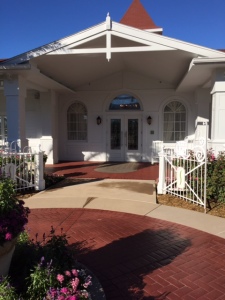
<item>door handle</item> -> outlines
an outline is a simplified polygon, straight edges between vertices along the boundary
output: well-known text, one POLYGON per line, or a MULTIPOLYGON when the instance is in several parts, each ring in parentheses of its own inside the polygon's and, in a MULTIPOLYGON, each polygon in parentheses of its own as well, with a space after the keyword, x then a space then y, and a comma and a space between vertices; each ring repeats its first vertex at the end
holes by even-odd
POLYGON ((127 130, 125 133, 125 145, 127 148, 127 130))

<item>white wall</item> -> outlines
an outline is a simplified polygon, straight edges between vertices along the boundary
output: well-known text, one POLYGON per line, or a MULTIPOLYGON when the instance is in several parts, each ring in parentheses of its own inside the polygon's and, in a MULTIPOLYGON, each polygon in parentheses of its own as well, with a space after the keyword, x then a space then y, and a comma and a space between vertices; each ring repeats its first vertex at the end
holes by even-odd
MULTIPOLYGON (((198 106, 195 98, 194 93, 178 94, 167 85, 132 73, 117 73, 100 81, 92 82, 79 88, 77 94, 59 94, 59 119, 61 123, 59 130, 59 156, 61 160, 81 160, 106 161, 106 150, 107 128, 106 123, 109 104, 112 99, 116 96, 123 93, 129 93, 135 96, 141 101, 143 110, 142 113, 143 126, 142 161, 151 161, 151 153, 152 141, 162 139, 162 123, 163 119, 162 112, 165 104, 173 99, 183 102, 188 111, 188 135, 193 134, 195 129, 195 121, 197 114, 197 110, 198 106), (68 142, 66 135, 66 114, 68 107, 75 101, 79 101, 86 105, 88 112, 88 142, 68 142), (96 119, 99 115, 102 119, 102 125, 96 125, 96 119), (146 120, 149 115, 152 117, 152 124, 148 125, 146 120)), ((203 101, 204 94, 198 96, 199 102, 203 101)))
MULTIPOLYGON (((187 135, 193 134, 195 130, 195 120, 197 116, 209 118, 211 113, 210 109, 211 97, 208 89, 200 89, 195 93, 189 93, 179 94, 169 85, 153 79, 129 72, 116 73, 111 76, 88 84, 80 87, 76 93, 63 93, 57 94, 52 98, 51 92, 39 92, 40 97, 36 97, 34 91, 27 91, 26 106, 26 136, 30 141, 30 145, 37 147, 41 145, 43 151, 49 156, 48 163, 56 162, 59 160, 81 160, 106 161, 107 123, 106 125, 109 103, 116 96, 123 93, 130 93, 139 99, 142 105, 141 118, 142 116, 142 161, 151 161, 152 142, 156 140, 162 140, 163 108, 171 100, 176 99, 182 102, 188 110, 188 130, 187 135), (79 101, 86 105, 88 112, 88 138, 87 142, 79 142, 67 141, 67 130, 66 115, 68 107, 75 101, 79 101), (96 119, 99 115, 102 119, 102 125, 96 125, 96 119), (148 125, 146 120, 148 116, 152 116, 152 124, 148 125)), ((0 112, 6 113, 5 102, 2 89, 0 90, 0 112)))

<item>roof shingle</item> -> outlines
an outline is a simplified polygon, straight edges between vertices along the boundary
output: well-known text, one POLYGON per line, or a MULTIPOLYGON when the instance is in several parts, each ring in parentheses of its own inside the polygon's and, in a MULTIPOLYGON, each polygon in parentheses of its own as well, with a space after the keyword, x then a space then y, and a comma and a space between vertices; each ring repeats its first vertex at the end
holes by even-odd
POLYGON ((156 26, 154 22, 140 1, 141 0, 133 0, 132 4, 130 6, 121 20, 120 23, 126 25, 140 29, 144 30, 145 29, 158 29, 161 27, 156 26))

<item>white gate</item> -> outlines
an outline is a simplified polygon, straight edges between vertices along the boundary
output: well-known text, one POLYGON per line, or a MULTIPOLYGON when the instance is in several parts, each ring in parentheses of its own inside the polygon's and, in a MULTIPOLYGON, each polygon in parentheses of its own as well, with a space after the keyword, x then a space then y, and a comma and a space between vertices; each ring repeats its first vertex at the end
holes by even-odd
POLYGON ((158 187, 157 185, 158 194, 164 194, 168 193, 201 206, 203 206, 206 212, 206 190, 207 168, 207 139, 200 139, 191 143, 187 143, 187 141, 182 141, 177 143, 174 149, 164 149, 159 155, 160 159, 159 178, 158 187))
POLYGON ((0 172, 2 177, 10 177, 15 183, 15 190, 23 190, 28 189, 43 190, 45 187, 44 175, 43 164, 43 152, 41 151, 37 153, 32 153, 29 148, 27 148, 28 152, 17 152, 11 148, 7 149, 3 149, 0 153, 0 172))

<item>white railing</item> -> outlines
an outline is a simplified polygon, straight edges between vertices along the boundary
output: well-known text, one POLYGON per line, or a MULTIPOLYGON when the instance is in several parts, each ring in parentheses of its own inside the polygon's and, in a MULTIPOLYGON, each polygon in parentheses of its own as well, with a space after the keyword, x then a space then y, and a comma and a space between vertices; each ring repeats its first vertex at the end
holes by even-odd
POLYGON ((164 150, 160 155, 160 169, 159 180, 157 188, 158 194, 170 194, 204 207, 206 210, 206 186, 207 164, 207 158, 205 152, 201 152, 199 147, 199 149, 193 150, 188 149, 185 156, 178 155, 173 151, 164 150))
POLYGON ((156 140, 152 142, 152 146, 151 161, 152 164, 159 163, 159 154, 163 149, 163 141, 157 140, 156 140))
POLYGON ((163 149, 159 154, 159 180, 157 186, 157 190, 158 194, 164 194, 168 193, 201 206, 206 210, 207 197, 206 192, 207 168, 207 156, 208 136, 207 123, 205 123, 204 133, 204 137, 199 136, 190 142, 187 138, 186 140, 177 142, 173 148, 167 148, 163 147, 163 149))
POLYGON ((17 152, 12 143, 9 147, 2 147, 0 150, 0 173, 1 177, 10 177, 15 183, 15 190, 35 189, 36 190, 44 190, 45 188, 44 172, 43 153, 42 151, 32 153, 29 147, 24 148, 23 152, 17 152))

